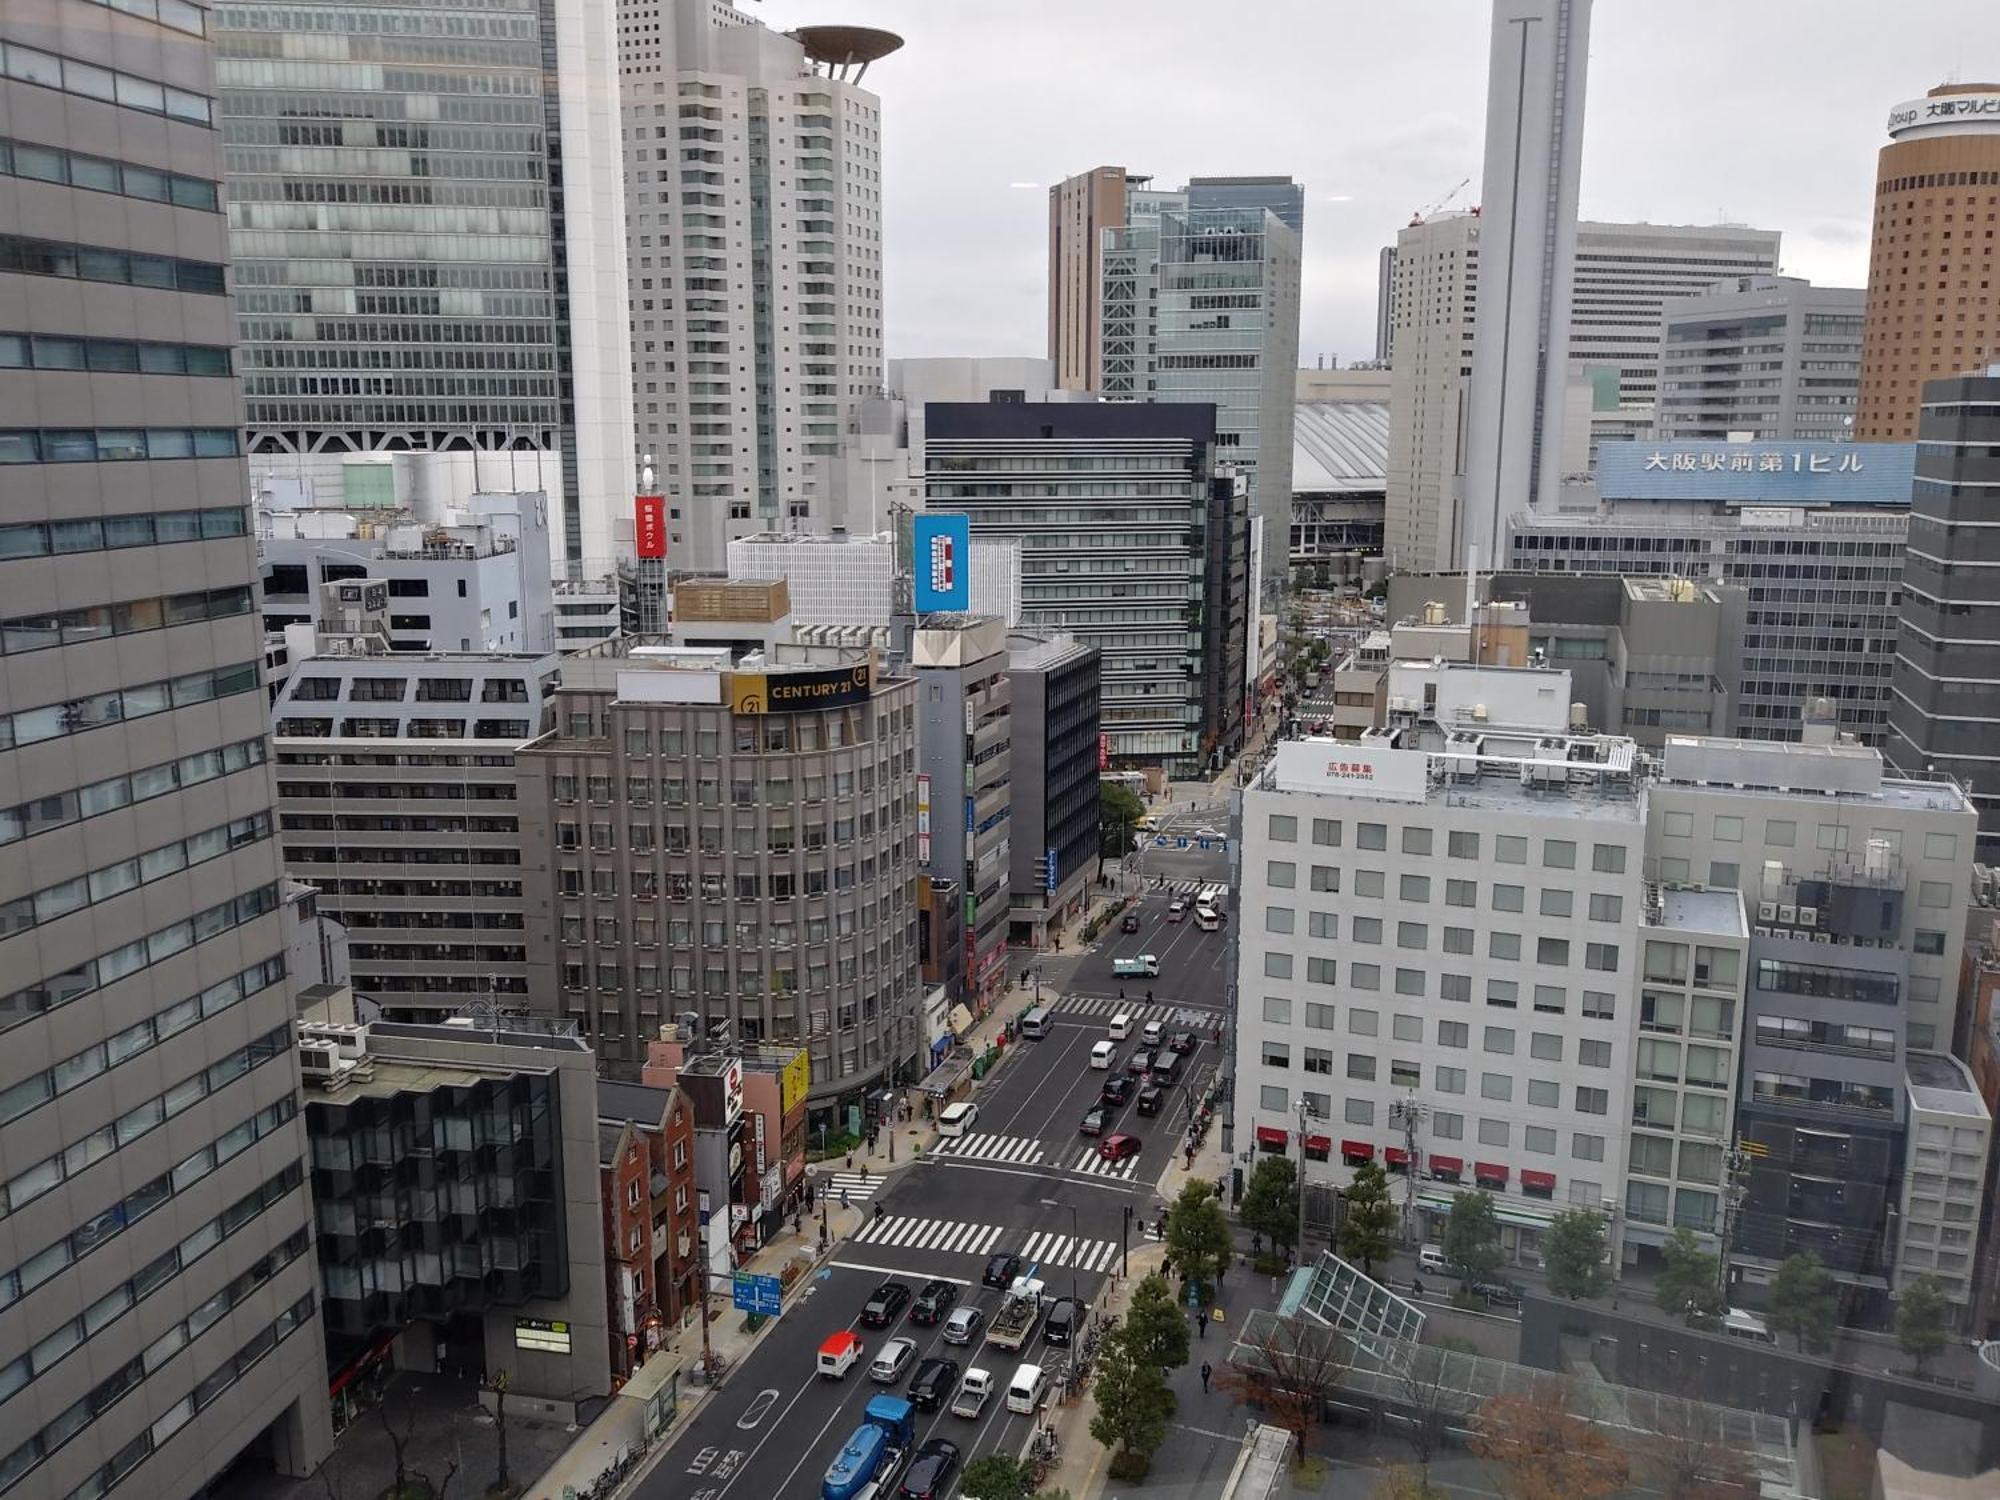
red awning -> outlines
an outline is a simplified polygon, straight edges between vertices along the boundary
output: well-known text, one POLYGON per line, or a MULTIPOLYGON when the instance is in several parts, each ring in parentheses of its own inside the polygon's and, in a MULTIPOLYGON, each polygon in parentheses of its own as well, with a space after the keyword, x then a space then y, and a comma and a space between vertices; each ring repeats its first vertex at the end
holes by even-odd
POLYGON ((1555 1174, 1536 1170, 1523 1169, 1521 1176, 1522 1187, 1527 1188, 1553 1190, 1556 1184, 1555 1174))
POLYGON ((1430 1158, 1430 1168, 1432 1172, 1448 1172, 1456 1174, 1462 1171, 1463 1165, 1462 1160, 1456 1157, 1433 1153, 1430 1158))
POLYGON ((1372 1144, 1352 1139, 1343 1139, 1341 1143, 1342 1156, 1366 1159, 1372 1159, 1375 1149, 1372 1144))
POLYGON ((1258 1144, 1285 1145, 1288 1141, 1288 1133, 1284 1129, 1260 1125, 1256 1127, 1255 1134, 1258 1144))
POLYGON ((1391 1165, 1405 1165, 1408 1161, 1408 1153, 1404 1148, 1393 1146, 1387 1146, 1384 1153, 1387 1163, 1391 1165))
POLYGON ((1305 1140, 1305 1146, 1308 1151, 1314 1151, 1322 1153, 1330 1153, 1332 1145, 1331 1137, 1316 1135, 1308 1135, 1305 1140))
POLYGON ((1487 1162, 1476 1162, 1474 1168, 1474 1174, 1476 1178, 1490 1179, 1505 1182, 1510 1177, 1510 1169, 1505 1165, 1487 1162))

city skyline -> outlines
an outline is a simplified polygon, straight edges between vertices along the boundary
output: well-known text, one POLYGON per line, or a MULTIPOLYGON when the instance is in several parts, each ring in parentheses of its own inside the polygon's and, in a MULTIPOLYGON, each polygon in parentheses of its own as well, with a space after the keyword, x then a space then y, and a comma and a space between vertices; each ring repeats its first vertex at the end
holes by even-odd
MULTIPOLYGON (((774 29, 830 20, 887 27, 908 41, 893 78, 884 71, 885 343, 888 356, 1039 353, 1046 324, 1047 186, 1097 163, 1168 164, 1178 174, 1287 172, 1308 190, 1299 360, 1337 356, 1342 364, 1372 357, 1377 255, 1412 215, 1471 178, 1452 206, 1476 202, 1482 154, 1488 10, 1430 3, 1408 17, 1283 3, 1234 19, 1234 48, 1266 69, 1250 101, 1230 93, 1198 40, 1197 10, 1172 0, 1144 35, 1129 35, 1112 16, 1039 5, 942 11, 903 0, 854 0, 834 12, 815 0, 769 0, 755 14, 774 29), (971 75, 987 79, 993 95, 1048 103, 1046 110, 1012 110, 1004 133, 947 128, 971 75), (1067 42, 1058 54, 1018 43, 1059 22, 1067 42), (1286 112, 1260 102, 1318 97, 1325 106, 1286 112), (976 303, 961 296, 968 278, 984 288, 976 303), (1109 48, 1122 60, 1109 74, 1098 63, 1109 48), (1150 92, 1173 101, 1154 112, 1144 103, 1150 92), (1421 53, 1397 39, 1422 36, 1421 53)), ((1667 13, 1615 11, 1594 26, 1580 209, 1582 218, 1682 224, 1749 223, 1784 233, 1786 272, 1829 286, 1865 286, 1875 163, 1889 109, 1951 77, 1978 78, 2000 51, 2000 22, 1974 4, 1932 0, 1907 25, 1854 49, 1839 21, 1802 33, 1785 9, 1741 14, 1706 2, 1667 13), (1757 118, 1788 140, 1816 143, 1774 174, 1767 155, 1742 149, 1757 118), (1684 83, 1699 66, 1704 110, 1688 115, 1684 83), (1671 118, 1673 152, 1648 125, 1671 118)))

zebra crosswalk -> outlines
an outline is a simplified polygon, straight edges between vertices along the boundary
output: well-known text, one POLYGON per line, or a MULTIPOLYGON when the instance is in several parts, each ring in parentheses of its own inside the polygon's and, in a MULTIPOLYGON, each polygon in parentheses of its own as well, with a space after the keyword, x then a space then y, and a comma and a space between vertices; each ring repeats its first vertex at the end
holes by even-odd
POLYGON ((1116 1163, 1105 1160, 1094 1147, 1086 1147, 1064 1169, 1079 1174, 1130 1181, 1135 1177, 1139 1163, 1139 1157, 1135 1155, 1116 1163))
POLYGON ((832 1202, 849 1204, 863 1201, 872 1196, 883 1184, 883 1178, 876 1174, 863 1175, 858 1172, 839 1171, 816 1179, 816 1186, 819 1196, 832 1202))
MULTIPOLYGON (((1011 1234, 1000 1226, 917 1216, 886 1216, 867 1223, 853 1234, 854 1242, 898 1248, 985 1257, 1002 1248, 1001 1239, 1011 1234)), ((1106 1272, 1118 1256, 1119 1246, 1116 1241, 1082 1238, 1059 1232, 1034 1232, 1017 1245, 1007 1245, 1027 1263, 1043 1268, 1072 1268, 1084 1273, 1106 1272)), ((1010 1232, 1017 1240, 1020 1231, 1010 1232)))
POLYGON ((1001 1133, 975 1133, 941 1141, 934 1149, 934 1155, 1026 1166, 1039 1164, 1043 1160, 1044 1148, 1040 1141, 1001 1133))
POLYGON ((1208 1033, 1218 1020, 1218 1012, 1171 1004, 1127 1001, 1109 997, 1078 995, 1066 995, 1053 1002, 1050 1009, 1064 1013, 1100 1016, 1106 1019, 1121 1013, 1131 1016, 1136 1024, 1154 1020, 1168 1027, 1194 1029, 1199 1036, 1208 1033))

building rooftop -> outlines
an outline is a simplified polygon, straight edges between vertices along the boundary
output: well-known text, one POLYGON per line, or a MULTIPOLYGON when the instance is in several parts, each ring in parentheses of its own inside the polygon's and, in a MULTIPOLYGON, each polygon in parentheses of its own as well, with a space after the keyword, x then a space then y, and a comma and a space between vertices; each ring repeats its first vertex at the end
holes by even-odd
POLYGON ((1906 1082, 1915 1106, 1932 1112, 1956 1114, 1980 1120, 1989 1119, 1987 1109, 1968 1070, 1957 1059, 1941 1054, 1910 1052, 1905 1059, 1906 1082))
POLYGON ((1659 779, 1665 785, 1691 785, 1728 794, 1787 799, 1817 795, 1848 803, 1913 811, 1974 812, 1970 799, 1956 781, 1946 775, 1884 776, 1881 752, 1859 744, 1747 741, 1717 737, 1668 735, 1659 779))
POLYGON ((1376 731, 1358 741, 1314 738, 1281 742, 1259 775, 1257 789, 1317 793, 1344 798, 1523 813, 1539 817, 1636 824, 1644 821, 1635 744, 1625 737, 1552 733, 1505 729, 1450 729, 1428 722, 1387 732, 1376 731))
POLYGON ((1010 668, 1021 671, 1044 671, 1089 653, 1095 648, 1066 633, 1043 636, 1025 632, 1014 632, 1008 638, 1010 668))
POLYGON ((667 1101, 672 1091, 668 1088, 610 1080, 600 1077, 597 1082, 597 1107, 599 1119, 603 1121, 630 1121, 655 1128, 663 1117, 667 1101))
POLYGON ((1387 402, 1302 401, 1295 403, 1294 449, 1292 490, 1294 494, 1340 492, 1371 493, 1385 489, 1389 435, 1389 407, 1387 402))
POLYGON ((1739 938, 1749 935, 1741 894, 1735 890, 1677 887, 1667 887, 1659 890, 1660 906, 1656 926, 1667 929, 1739 938))

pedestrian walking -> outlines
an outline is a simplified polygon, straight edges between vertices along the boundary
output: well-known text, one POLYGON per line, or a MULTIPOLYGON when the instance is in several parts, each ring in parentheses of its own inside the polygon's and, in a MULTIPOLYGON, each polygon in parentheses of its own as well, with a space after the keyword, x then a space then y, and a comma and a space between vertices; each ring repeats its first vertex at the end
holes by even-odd
POLYGON ((844 1211, 849 1207, 849 1197, 847 1188, 843 1187, 840 1192, 840 1205, 844 1211))
POLYGON ((1197 1319, 1199 1327, 1199 1336, 1205 1340, 1208 1323, 1207 1317, 1202 1313, 1197 1313, 1197 1319))
POLYGON ((1208 1393, 1212 1374, 1212 1366, 1205 1361, 1200 1368, 1200 1376, 1204 1394, 1208 1393))

